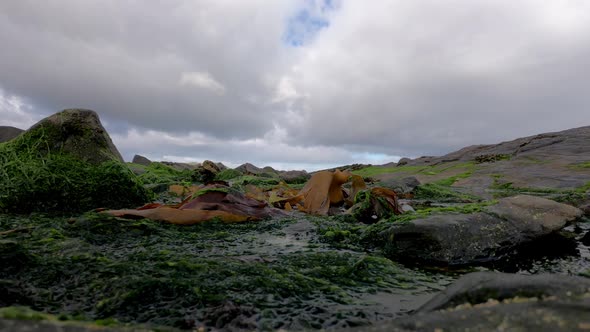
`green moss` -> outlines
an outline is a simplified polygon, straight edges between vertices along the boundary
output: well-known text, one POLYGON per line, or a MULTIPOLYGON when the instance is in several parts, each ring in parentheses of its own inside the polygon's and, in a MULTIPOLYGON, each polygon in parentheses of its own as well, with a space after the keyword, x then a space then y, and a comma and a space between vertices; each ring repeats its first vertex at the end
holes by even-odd
POLYGON ((52 152, 46 148, 47 141, 36 136, 43 131, 38 130, 20 136, 15 140, 0 144, 0 189, 0 211, 9 212, 25 213, 33 211, 78 212, 100 207, 116 208, 137 206, 149 200, 149 195, 135 176, 126 165, 117 161, 106 161, 97 165, 86 162, 66 153, 52 152))
POLYGON ((382 174, 400 173, 415 174, 419 174, 431 176, 437 175, 449 171, 460 169, 464 169, 466 173, 474 171, 476 167, 475 162, 452 162, 448 163, 443 163, 431 166, 430 165, 412 166, 406 166, 408 165, 400 166, 388 167, 372 166, 366 167, 359 170, 353 171, 353 174, 359 175, 365 177, 371 177, 382 174))
POLYGON ((450 187, 445 185, 441 185, 436 183, 429 183, 427 184, 422 184, 415 188, 414 192, 414 196, 416 199, 433 200, 443 202, 459 202, 479 200, 474 196, 458 192, 454 190, 450 187))
POLYGON ((450 186, 454 184, 456 182, 461 179, 464 179, 469 177, 472 175, 472 171, 468 171, 466 172, 437 181, 433 182, 434 184, 442 186, 450 186))
POLYGON ((576 164, 570 166, 570 168, 577 169, 586 169, 590 168, 590 161, 586 161, 588 162, 584 162, 576 164))
POLYGON ((231 182, 231 186, 237 189, 239 189, 247 185, 253 185, 259 187, 263 190, 267 190, 274 187, 280 183, 280 179, 276 177, 274 178, 262 177, 258 176, 247 175, 234 178, 231 182))
POLYGON ((215 180, 227 181, 239 177, 243 175, 240 171, 233 169, 226 169, 221 171, 215 176, 215 180))
POLYGON ((171 167, 158 162, 153 162, 148 166, 144 166, 145 172, 139 176, 140 180, 145 184, 168 184, 191 183, 191 175, 194 173, 190 170, 177 170, 171 167))
POLYGON ((370 166, 354 171, 351 173, 365 177, 372 177, 376 175, 385 174, 405 172, 414 174, 429 168, 429 166, 401 166, 397 167, 395 166, 391 167, 371 166, 370 166))
POLYGON ((35 311, 27 307, 15 306, 0 308, 0 317, 6 319, 29 320, 58 320, 54 316, 35 311))

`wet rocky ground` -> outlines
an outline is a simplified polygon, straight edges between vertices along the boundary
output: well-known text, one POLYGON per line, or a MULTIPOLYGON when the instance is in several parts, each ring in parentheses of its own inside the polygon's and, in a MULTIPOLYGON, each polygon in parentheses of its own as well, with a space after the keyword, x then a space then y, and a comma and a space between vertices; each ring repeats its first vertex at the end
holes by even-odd
MULTIPOLYGON (((214 330, 336 329, 371 325, 405 316, 421 306, 462 275, 469 272, 491 270, 531 274, 547 272, 569 275, 584 275, 590 267, 588 234, 590 223, 584 222, 569 226, 551 242, 525 247, 511 259, 485 266, 451 269, 443 267, 396 263, 384 257, 381 251, 330 242, 325 225, 347 222, 328 217, 311 217, 295 212, 287 218, 232 225, 216 223, 181 227, 144 220, 128 221, 92 213, 74 218, 59 218, 36 215, 27 218, 5 215, 0 218, 0 230, 15 229, 20 231, 1 236, 0 247, 3 268, 0 274, 0 307, 26 306, 41 312, 57 315, 66 321, 92 321, 109 326, 148 323, 152 326, 165 326, 183 329, 205 327, 214 330)), ((10 318, 10 311, 4 308, 2 314, 10 318)))

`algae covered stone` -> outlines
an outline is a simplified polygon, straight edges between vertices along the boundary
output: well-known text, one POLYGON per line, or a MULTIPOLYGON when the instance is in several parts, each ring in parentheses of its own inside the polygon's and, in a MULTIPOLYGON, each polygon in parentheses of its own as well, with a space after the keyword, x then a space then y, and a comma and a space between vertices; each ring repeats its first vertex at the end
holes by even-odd
POLYGON ((137 178, 122 161, 121 156, 115 147, 95 112, 77 109, 64 111, 53 115, 41 121, 13 140, 0 144, 0 211, 23 213, 34 211, 49 212, 78 212, 100 207, 120 208, 140 205, 148 200, 148 193, 137 178))

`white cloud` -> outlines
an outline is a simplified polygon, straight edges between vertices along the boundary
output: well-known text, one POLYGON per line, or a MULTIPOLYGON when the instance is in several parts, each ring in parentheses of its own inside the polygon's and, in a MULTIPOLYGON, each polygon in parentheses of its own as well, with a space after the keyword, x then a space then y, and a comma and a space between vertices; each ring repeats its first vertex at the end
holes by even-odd
POLYGON ((180 79, 179 84, 184 85, 192 85, 201 88, 210 90, 219 95, 224 95, 226 88, 222 84, 217 81, 207 72, 183 72, 180 79))
POLYGON ((332 165, 396 160, 397 156, 438 155, 470 144, 491 143, 518 137, 590 124, 589 104, 590 68, 590 2, 585 0, 476 0, 415 0, 337 1, 336 9, 326 11, 323 1, 218 0, 157 2, 136 6, 133 2, 64 0, 57 2, 0 1, 0 45, 9 45, 10 52, 2 52, 0 64, 0 87, 10 92, 0 102, 1 122, 26 127, 50 110, 77 107, 92 108, 112 125, 114 140, 128 159, 137 152, 157 159, 162 157, 217 160, 240 164, 247 161, 262 165, 332 165), (65 9, 73 19, 62 20, 65 9))
POLYGON ((0 88, 0 126, 10 126, 22 129, 27 129, 39 120, 42 116, 34 114, 31 110, 30 105, 26 104, 22 99, 16 96, 7 94, 0 88))

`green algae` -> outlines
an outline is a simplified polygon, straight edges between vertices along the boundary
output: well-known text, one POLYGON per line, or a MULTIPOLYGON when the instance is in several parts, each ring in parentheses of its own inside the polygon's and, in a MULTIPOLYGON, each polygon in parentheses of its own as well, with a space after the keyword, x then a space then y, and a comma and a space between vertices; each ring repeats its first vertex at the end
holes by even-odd
POLYGON ((240 171, 233 169, 229 168, 223 170, 216 174, 215 179, 216 180, 222 181, 226 181, 234 179, 239 177, 243 175, 240 171))
POLYGON ((134 167, 141 167, 143 173, 139 175, 139 179, 146 185, 153 184, 173 184, 190 183, 193 172, 190 170, 178 170, 164 164, 157 162, 152 162, 149 166, 145 166, 133 164, 134 167))
POLYGON ((115 160, 108 160, 97 164, 93 164, 65 152, 51 150, 43 128, 21 134, 14 140, 0 144, 0 189, 0 211, 26 213, 33 211, 58 212, 67 213, 85 211, 98 207, 119 208, 140 205, 148 200, 149 193, 125 164, 115 160))
POLYGON ((473 172, 476 168, 476 162, 452 162, 450 163, 444 163, 436 165, 424 165, 414 166, 406 165, 389 167, 375 166, 370 166, 351 172, 354 174, 366 177, 372 177, 378 175, 385 174, 406 173, 410 175, 422 174, 431 176, 440 174, 448 171, 459 170, 463 169, 466 172, 473 172))
POLYGON ((429 200, 433 200, 441 202, 466 202, 475 201, 479 200, 479 198, 469 194, 461 193, 453 189, 452 187, 435 183, 429 183, 420 185, 414 189, 414 198, 418 199, 429 200))
MULTIPOLYGON (((192 329, 203 325, 212 326, 219 320, 226 324, 235 324, 224 320, 232 312, 248 321, 255 321, 257 325, 247 325, 251 329, 328 327, 332 324, 345 324, 347 314, 339 318, 334 313, 349 310, 365 310, 366 304, 358 299, 364 294, 399 292, 405 289, 409 272, 388 259, 360 251, 340 251, 322 243, 314 226, 306 229, 310 244, 299 246, 299 240, 291 240, 289 228, 306 222, 298 219, 268 220, 256 223, 226 224, 215 222, 183 227, 144 220, 122 220, 91 212, 76 218, 57 218, 38 215, 27 217, 0 215, 0 231, 26 227, 30 230, 2 236, 5 246, 0 243, 0 259, 4 263, 0 275, 0 306, 26 306, 47 314, 83 317, 87 320, 115 320, 122 323, 146 323, 172 327, 192 329), (323 308, 314 314, 308 313, 311 308, 323 308)), ((375 319, 374 312, 365 312, 364 325, 375 319)))

